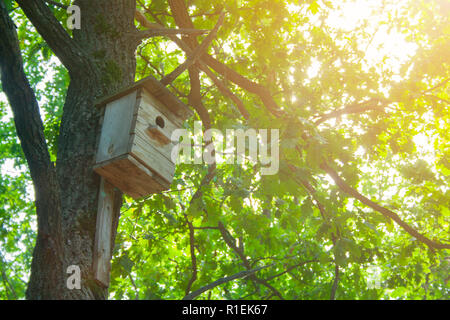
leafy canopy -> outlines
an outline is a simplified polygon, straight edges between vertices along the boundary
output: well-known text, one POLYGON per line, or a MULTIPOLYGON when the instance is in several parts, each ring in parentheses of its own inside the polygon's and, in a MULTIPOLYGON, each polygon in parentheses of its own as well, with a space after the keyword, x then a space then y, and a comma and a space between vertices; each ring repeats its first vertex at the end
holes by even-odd
MULTIPOLYGON (((112 265, 110 297, 114 299, 182 299, 189 287, 193 291, 216 280, 250 268, 274 264, 256 273, 258 279, 267 281, 286 299, 329 299, 332 293, 339 299, 449 299, 449 250, 433 251, 387 218, 344 193, 320 167, 323 160, 330 161, 349 186, 379 204, 397 213, 407 223, 429 238, 448 243, 450 209, 450 115, 449 111, 450 7, 447 1, 405 0, 401 1, 251 0, 218 1, 192 0, 187 2, 194 27, 212 30, 222 9, 226 12, 225 21, 209 50, 210 54, 247 78, 267 88, 283 111, 283 117, 273 117, 257 96, 222 78, 252 116, 246 122, 230 98, 223 95, 206 74, 200 73, 202 100, 211 117, 212 127, 224 131, 229 128, 279 128, 281 133, 279 174, 261 177, 258 165, 250 163, 242 165, 219 164, 210 183, 201 184, 209 168, 205 165, 179 165, 171 190, 137 201, 127 198, 122 211, 112 265), (298 182, 307 180, 314 192, 298 182), (202 197, 194 198, 199 189, 202 197), (293 174, 292 165, 299 169, 293 174)), ((0 98, 0 165, 0 262, 1 266, 0 299, 24 297, 36 227, 29 176, 4 94, 0 98)), ((12 15, 17 26, 27 75, 38 96, 52 158, 56 159, 57 139, 65 93, 69 80, 66 71, 20 10, 11 5, 12 15)), ((136 80, 152 75, 159 78, 173 71, 186 57, 181 49, 165 37, 152 37, 138 47, 136 80)), ((280 298, 274 291, 250 277, 222 284, 200 295, 199 299, 280 298)), ((138 1, 138 7, 150 20, 175 29, 176 25, 166 1, 138 1)), ((188 71, 183 73, 170 87, 186 104, 190 86, 188 71)), ((63 9, 54 8, 55 14, 63 23, 67 16, 63 9)), ((191 130, 198 117, 185 124, 191 130)))

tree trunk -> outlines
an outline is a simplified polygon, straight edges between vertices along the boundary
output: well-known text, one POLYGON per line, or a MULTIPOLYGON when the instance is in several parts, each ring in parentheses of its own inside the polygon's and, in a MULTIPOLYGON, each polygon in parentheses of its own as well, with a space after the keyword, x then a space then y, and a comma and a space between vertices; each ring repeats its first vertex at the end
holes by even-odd
MULTIPOLYGON (((103 111, 95 106, 95 101, 103 96, 114 92, 133 83, 136 68, 135 53, 137 42, 127 37, 127 33, 135 31, 134 22, 135 0, 81 0, 74 3, 81 8, 81 30, 74 30, 73 38, 94 62, 95 67, 70 73, 71 81, 67 93, 60 130, 56 169, 59 188, 61 213, 62 261, 49 260, 47 252, 48 247, 39 226, 37 244, 34 251, 30 282, 26 293, 27 299, 107 299, 107 289, 103 288, 94 281, 92 265, 96 224, 99 178, 92 169, 95 160, 96 146, 100 130, 99 121, 103 111), (71 264, 81 268, 81 289, 70 290, 66 287, 67 269, 71 264)), ((116 231, 120 209, 118 204, 113 220, 113 244, 116 231)), ((43 208, 40 210, 51 210, 51 208, 43 208)), ((118 202, 122 198, 121 193, 118 202)))

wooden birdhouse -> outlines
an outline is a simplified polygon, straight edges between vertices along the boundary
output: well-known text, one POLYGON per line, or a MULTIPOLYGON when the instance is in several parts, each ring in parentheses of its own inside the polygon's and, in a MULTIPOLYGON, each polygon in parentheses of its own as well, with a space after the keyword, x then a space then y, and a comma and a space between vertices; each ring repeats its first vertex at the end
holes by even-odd
POLYGON ((98 105, 105 106, 105 110, 94 170, 111 184, 135 199, 168 189, 172 181, 175 169, 175 164, 171 158, 173 146, 171 139, 172 132, 176 129, 182 127, 183 122, 194 113, 154 77, 148 77, 136 83, 132 86, 120 92, 102 100, 98 105))

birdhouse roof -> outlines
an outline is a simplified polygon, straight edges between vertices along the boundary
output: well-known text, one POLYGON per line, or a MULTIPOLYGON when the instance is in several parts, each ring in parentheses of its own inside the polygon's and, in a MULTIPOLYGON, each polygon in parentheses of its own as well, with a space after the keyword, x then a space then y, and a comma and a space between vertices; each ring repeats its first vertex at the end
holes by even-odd
POLYGON ((96 103, 97 106, 103 106, 128 94, 136 90, 140 89, 144 89, 154 97, 158 100, 172 112, 179 117, 185 120, 193 115, 193 111, 185 104, 181 101, 169 90, 165 87, 162 83, 152 76, 147 76, 149 77, 144 78, 130 86, 115 93, 109 96, 103 98, 96 103))

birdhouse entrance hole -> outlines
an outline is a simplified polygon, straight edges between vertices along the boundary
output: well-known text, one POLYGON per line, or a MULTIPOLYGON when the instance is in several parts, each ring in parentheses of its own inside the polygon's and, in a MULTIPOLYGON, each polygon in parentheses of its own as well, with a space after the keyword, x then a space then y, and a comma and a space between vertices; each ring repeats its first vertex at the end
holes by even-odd
POLYGON ((164 128, 165 126, 165 122, 163 118, 159 116, 157 116, 155 121, 157 126, 161 127, 159 128, 164 128))

